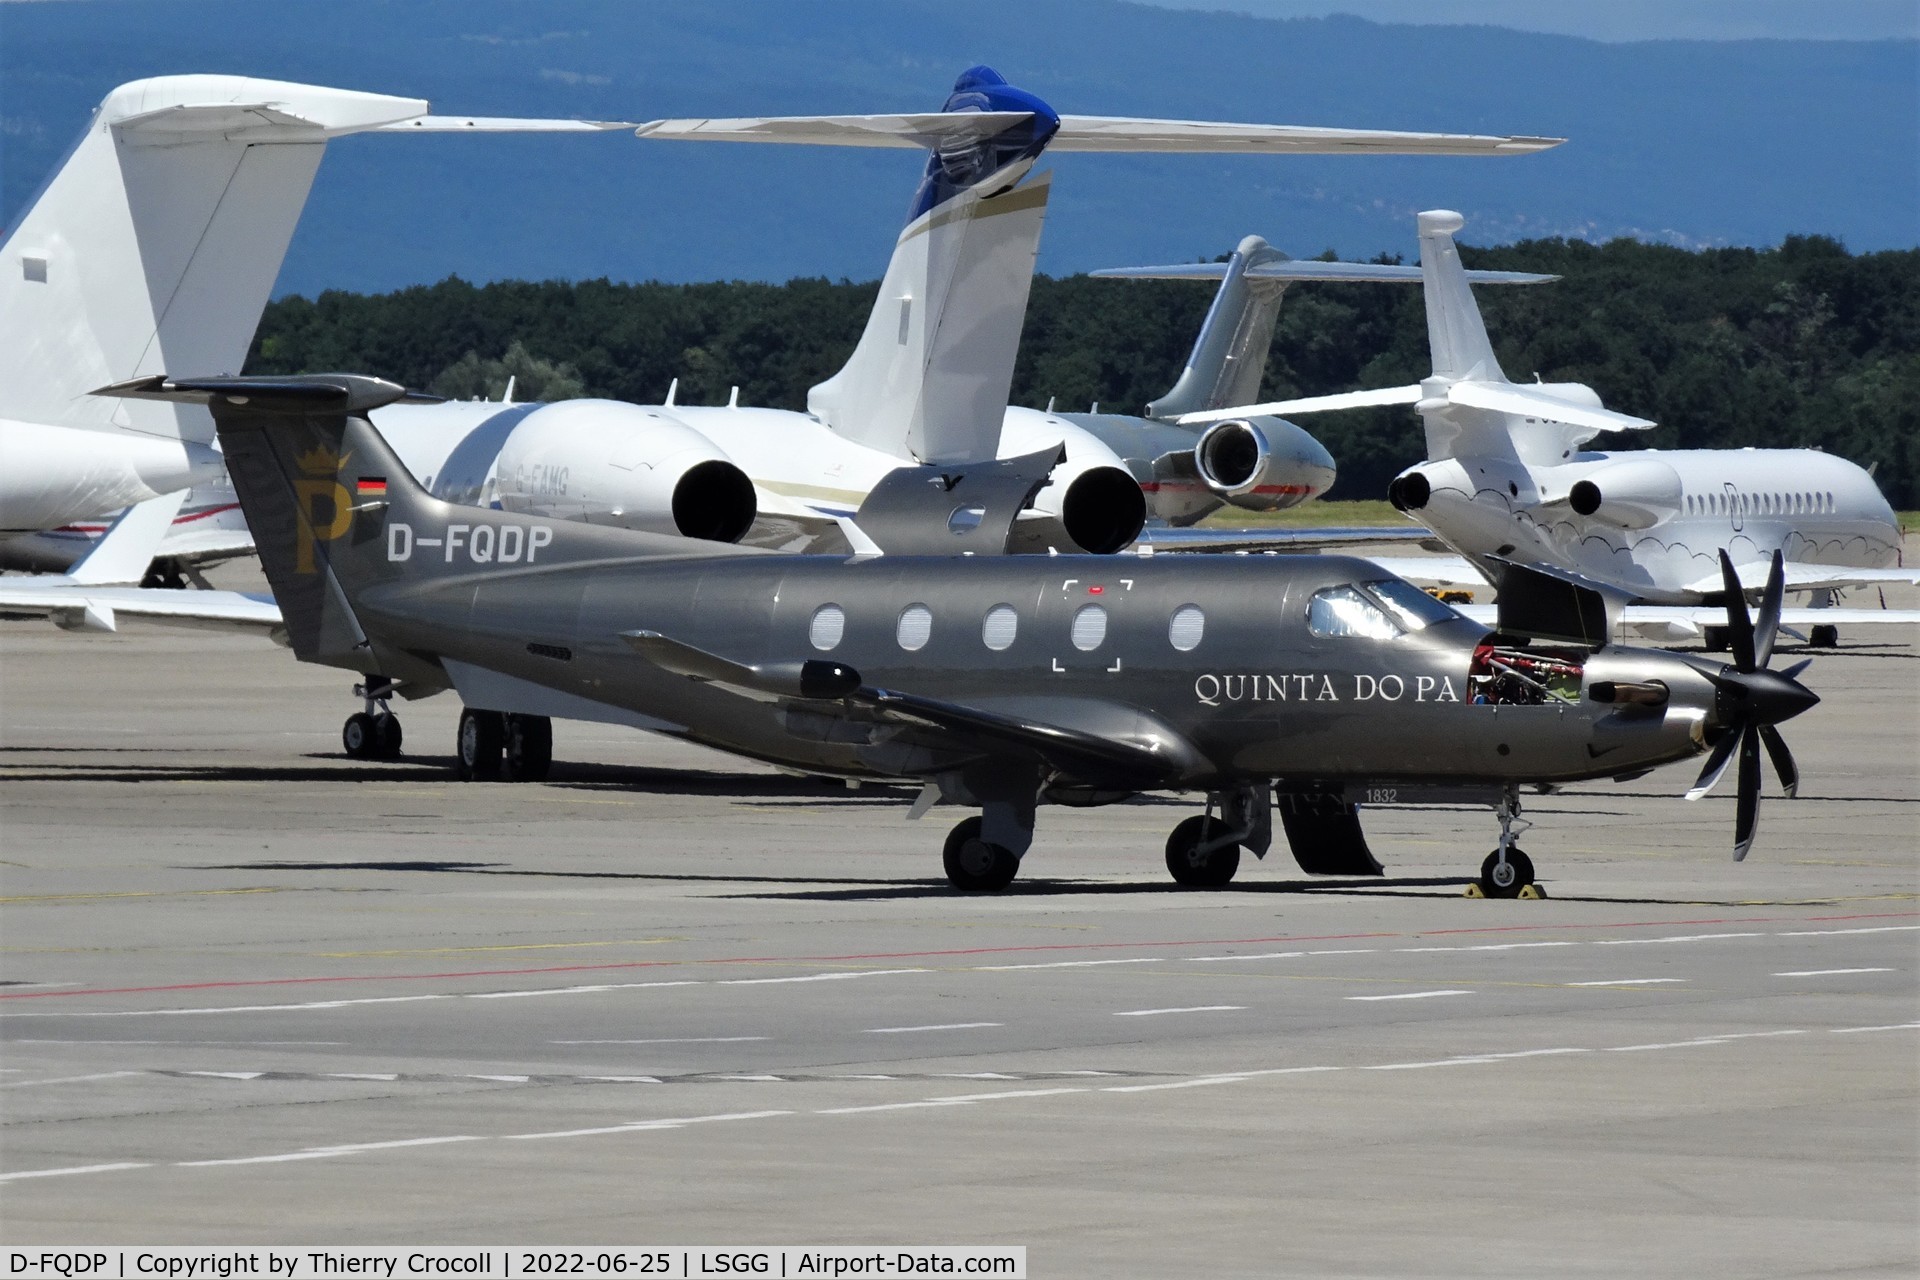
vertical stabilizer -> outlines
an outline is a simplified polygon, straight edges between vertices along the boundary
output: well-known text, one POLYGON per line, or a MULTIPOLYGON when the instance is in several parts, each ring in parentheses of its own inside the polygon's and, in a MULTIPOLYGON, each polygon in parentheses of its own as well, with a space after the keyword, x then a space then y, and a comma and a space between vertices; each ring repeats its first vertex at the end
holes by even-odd
POLYGON ((1249 277, 1249 267, 1286 260, 1286 255, 1270 246, 1262 237, 1250 235, 1242 240, 1230 260, 1187 363, 1175 385, 1163 396, 1145 407, 1148 417, 1163 418, 1257 402, 1283 297, 1289 280, 1249 277))
POLYGON ((1508 382, 1494 355, 1474 296, 1452 235, 1465 224, 1462 215, 1449 210, 1426 211, 1417 215, 1433 377, 1488 382, 1508 382))
POLYGON ((1042 101, 1011 87, 988 68, 975 68, 961 76, 945 109, 952 127, 923 141, 932 152, 907 225, 898 240, 864 333, 845 367, 809 392, 808 410, 838 433, 863 445, 930 464, 995 458, 1050 187, 1049 175, 1019 186, 1057 127, 1057 117, 1042 101), (970 128, 969 115, 979 116, 979 128, 970 128))
POLYGON ((232 76, 161 77, 122 85, 107 96, 65 162, 0 245, 0 418, 43 425, 128 429, 164 437, 211 441, 213 424, 200 406, 107 400, 85 394, 104 383, 175 367, 238 372, 280 266, 328 138, 424 115, 425 101, 232 76))

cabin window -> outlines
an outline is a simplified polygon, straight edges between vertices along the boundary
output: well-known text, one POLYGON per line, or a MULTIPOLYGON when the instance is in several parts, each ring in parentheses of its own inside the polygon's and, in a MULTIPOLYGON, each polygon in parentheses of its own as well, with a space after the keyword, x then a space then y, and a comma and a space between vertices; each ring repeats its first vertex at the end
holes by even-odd
POLYGON ((1107 628, 1107 612, 1102 606, 1095 604, 1086 604, 1076 611, 1071 622, 1071 641, 1078 650, 1089 652, 1095 650, 1104 642, 1107 628))
POLYGON ((1430 625, 1455 619, 1461 616, 1446 604, 1409 583, 1398 579, 1386 579, 1365 584, 1365 589, 1382 605, 1404 631, 1418 631, 1430 625))
POLYGON ((1018 612, 1012 605, 1003 603, 993 606, 985 615, 982 626, 982 640, 987 649, 998 652, 1006 650, 1013 644, 1017 634, 1018 612))
POLYGON ((830 651, 837 647, 843 638, 845 625, 845 613, 837 604, 825 604, 816 609, 810 622, 809 631, 809 642, 820 652, 830 651))
POLYGON ((1204 635, 1205 617, 1203 610, 1198 605, 1188 604, 1176 609, 1169 622, 1169 641, 1173 648, 1181 652, 1189 652, 1198 647, 1204 635))
POLYGON ((898 618, 896 633, 897 642, 903 650, 918 651, 925 646, 930 638, 932 619, 931 611, 926 605, 917 603, 904 608, 898 618))
POLYGON ((1310 633, 1319 637, 1358 637, 1374 639, 1393 639, 1400 631, 1383 610, 1354 586, 1327 587, 1314 594, 1309 601, 1308 620, 1310 633))

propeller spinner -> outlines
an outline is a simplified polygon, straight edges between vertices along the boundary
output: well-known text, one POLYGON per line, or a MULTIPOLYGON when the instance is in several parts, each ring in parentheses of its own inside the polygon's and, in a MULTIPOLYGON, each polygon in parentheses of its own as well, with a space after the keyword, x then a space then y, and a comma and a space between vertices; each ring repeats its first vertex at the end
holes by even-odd
POLYGON ((1783 557, 1775 550, 1756 621, 1749 616, 1739 578, 1725 549, 1719 553, 1726 598, 1728 635, 1735 662, 1710 676, 1717 690, 1715 717, 1726 729, 1714 744, 1696 783, 1685 798, 1696 801, 1714 787, 1739 749, 1734 861, 1744 860, 1756 836, 1760 787, 1760 751, 1763 744, 1788 798, 1796 794, 1799 776, 1792 754, 1775 726, 1818 704, 1819 698, 1794 679, 1811 663, 1806 659, 1778 673, 1768 668, 1778 630, 1784 592, 1783 557))

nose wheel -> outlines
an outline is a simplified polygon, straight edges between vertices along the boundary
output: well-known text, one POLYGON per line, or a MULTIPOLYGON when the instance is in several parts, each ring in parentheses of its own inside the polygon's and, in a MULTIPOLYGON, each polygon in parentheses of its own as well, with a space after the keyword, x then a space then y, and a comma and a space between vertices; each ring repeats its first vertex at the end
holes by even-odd
POLYGON ((1518 833, 1532 825, 1521 818, 1518 788, 1510 785, 1506 789, 1496 812, 1502 828, 1499 843, 1483 862, 1478 883, 1482 893, 1488 898, 1517 898, 1526 887, 1535 883, 1534 867, 1530 859, 1514 842, 1518 833))
POLYGON ((943 851, 943 864, 951 886, 963 892, 998 892, 1007 888, 1016 877, 1019 867, 1019 857, 1006 847, 984 840, 981 835, 983 819, 976 815, 961 821, 950 832, 943 851))

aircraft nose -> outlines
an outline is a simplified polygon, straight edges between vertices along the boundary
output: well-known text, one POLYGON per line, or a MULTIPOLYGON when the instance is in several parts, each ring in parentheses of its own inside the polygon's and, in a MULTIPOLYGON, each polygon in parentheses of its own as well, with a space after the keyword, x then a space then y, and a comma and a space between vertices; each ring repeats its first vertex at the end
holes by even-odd
POLYGON ((1773 725, 1782 723, 1819 704, 1820 698, 1786 673, 1763 670, 1744 672, 1728 667, 1715 678, 1722 705, 1717 718, 1723 722, 1744 719, 1754 724, 1773 725))

